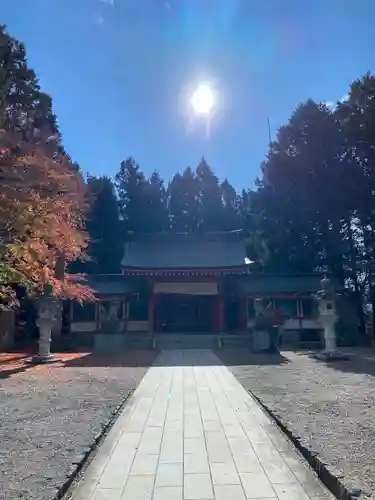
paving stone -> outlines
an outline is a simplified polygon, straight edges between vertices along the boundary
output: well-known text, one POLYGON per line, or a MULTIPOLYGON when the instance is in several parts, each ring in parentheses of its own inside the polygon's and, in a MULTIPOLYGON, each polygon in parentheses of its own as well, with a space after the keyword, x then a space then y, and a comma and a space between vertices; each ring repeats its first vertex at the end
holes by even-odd
POLYGON ((183 488, 181 487, 156 487, 153 495, 152 500, 183 500, 183 488))
POLYGON ((238 437, 243 439, 247 438, 243 429, 239 424, 235 425, 227 425, 223 424, 223 426, 224 432, 227 437, 238 437))
POLYGON ((153 427, 159 427, 163 428, 165 424, 165 416, 160 416, 158 417, 153 417, 148 419, 147 421, 147 425, 149 425, 153 427))
POLYGON ((204 418, 203 417, 202 422, 204 432, 209 432, 213 431, 222 432, 223 428, 220 420, 219 419, 213 420, 204 420, 204 418))
POLYGON ((116 447, 116 451, 120 448, 124 448, 126 453, 129 449, 133 449, 137 448, 141 439, 142 434, 141 433, 133 432, 123 432, 118 442, 116 447))
POLYGON ((246 433, 249 440, 251 444, 260 443, 264 443, 273 444, 270 438, 267 434, 262 427, 258 426, 250 429, 246 429, 246 433))
POLYGON ((121 499, 122 489, 101 489, 97 488, 95 492, 91 498, 91 500, 119 500, 121 499))
POLYGON ((277 498, 274 490, 265 473, 240 473, 241 482, 245 492, 246 498, 251 499, 277 498))
POLYGON ((275 484, 274 487, 277 494, 279 500, 311 500, 310 498, 300 484, 296 483, 290 483, 288 484, 275 484))
POLYGON ((239 485, 223 485, 219 486, 214 486, 215 500, 246 500, 243 488, 239 485))
POLYGON ((184 474, 184 500, 204 500, 213 499, 213 491, 210 474, 204 473, 199 474, 184 474))
POLYGON ((244 438, 238 437, 240 436, 237 436, 233 437, 228 437, 227 440, 229 446, 233 454, 234 453, 246 453, 251 454, 251 453, 255 455, 255 453, 254 449, 246 437, 244 438))
POLYGON ((264 460, 265 461, 267 460, 280 461, 282 457, 280 453, 271 442, 269 443, 253 443, 253 447, 256 453, 260 460, 264 460))
POLYGON ((131 469, 132 464, 133 460, 133 456, 126 455, 122 453, 115 452, 112 456, 105 469, 100 479, 98 484, 98 488, 104 488, 102 489, 113 488, 122 488, 124 487, 131 469))
POLYGON ((212 481, 213 485, 233 485, 240 484, 240 479, 237 472, 236 468, 233 462, 228 463, 211 463, 210 467, 211 471, 212 481))
POLYGON ((202 453, 206 453, 206 444, 204 439, 203 437, 201 438, 188 438, 184 439, 184 453, 192 453, 197 454, 202 453))
POLYGON ((164 429, 164 432, 162 438, 162 446, 170 444, 174 444, 177 446, 181 446, 182 448, 183 442, 183 430, 181 427, 181 430, 177 430, 173 431, 167 430, 164 429))
POLYGON ((207 455, 204 453, 199 454, 184 454, 184 473, 209 473, 209 467, 207 455))
POLYGON ((268 478, 272 484, 275 483, 287 483, 293 482, 297 479, 294 474, 286 464, 286 463, 275 461, 274 462, 270 461, 269 463, 263 461, 262 464, 264 468, 268 478))
POLYGON ((86 471, 84 478, 80 481, 78 485, 74 491, 74 497, 73 495, 74 500, 87 500, 90 498, 97 487, 98 479, 93 477, 88 476, 86 471))
POLYGON ((176 464, 168 463, 159 464, 156 477, 156 487, 167 486, 182 486, 183 482, 183 467, 181 463, 174 463, 176 464))
POLYGON ((169 442, 162 444, 160 455, 160 463, 176 463, 183 462, 183 445, 178 443, 174 444, 169 442))
MULTIPOLYGON (((145 454, 156 454, 160 452, 161 442, 161 434, 160 437, 154 436, 156 437, 142 437, 138 450, 142 453, 145 454)), ((153 429, 159 429, 155 427, 154 427, 153 429)))
POLYGON ((226 444, 218 443, 214 443, 210 444, 207 444, 207 448, 209 460, 210 463, 220 462, 221 463, 225 462, 229 462, 232 460, 232 456, 229 448, 226 444))
POLYGON ((130 472, 131 475, 151 474, 155 475, 159 458, 158 454, 150 455, 138 453, 135 458, 130 472))
POLYGON ((203 430, 202 423, 200 415, 197 416, 193 415, 187 415, 186 417, 185 415, 184 426, 184 437, 187 438, 203 438, 203 430))
POLYGON ((130 476, 127 482, 121 498, 121 500, 151 500, 154 486, 155 476, 147 475, 139 475, 137 476, 130 476))
POLYGON ((233 453, 233 458, 238 472, 262 472, 262 466, 260 462, 256 456, 254 452, 246 453, 238 452, 240 453, 233 453))
POLYGON ((295 450, 289 450, 286 452, 281 452, 281 455, 292 471, 309 470, 310 470, 307 461, 295 450))
POLYGON ((169 421, 168 418, 165 422, 165 426, 164 431, 167 432, 177 432, 182 433, 183 427, 183 423, 182 418, 180 418, 182 419, 169 421))

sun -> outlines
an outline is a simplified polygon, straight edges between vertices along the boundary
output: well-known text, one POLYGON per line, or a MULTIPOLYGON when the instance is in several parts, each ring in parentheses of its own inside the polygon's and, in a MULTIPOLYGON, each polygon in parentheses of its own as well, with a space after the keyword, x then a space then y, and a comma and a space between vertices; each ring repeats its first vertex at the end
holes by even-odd
POLYGON ((201 115, 209 115, 214 107, 215 101, 213 92, 211 88, 208 84, 200 84, 194 92, 191 98, 191 104, 193 108, 195 113, 201 115))

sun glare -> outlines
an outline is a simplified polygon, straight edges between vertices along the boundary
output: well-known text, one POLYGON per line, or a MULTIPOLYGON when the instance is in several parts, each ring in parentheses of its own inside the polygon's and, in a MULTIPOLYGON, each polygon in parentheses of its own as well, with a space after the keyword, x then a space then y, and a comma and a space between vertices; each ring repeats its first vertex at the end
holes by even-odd
POLYGON ((209 115, 212 110, 214 106, 214 95, 209 85, 205 84, 200 84, 193 94, 191 100, 191 104, 196 114, 203 115, 209 115))

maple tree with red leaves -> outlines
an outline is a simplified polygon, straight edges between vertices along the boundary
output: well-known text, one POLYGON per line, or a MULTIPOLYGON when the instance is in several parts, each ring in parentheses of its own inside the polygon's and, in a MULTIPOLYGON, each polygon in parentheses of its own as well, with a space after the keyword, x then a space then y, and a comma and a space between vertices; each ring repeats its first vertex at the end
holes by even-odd
POLYGON ((53 294, 60 298, 82 301, 94 299, 90 288, 82 283, 83 275, 71 275, 65 271, 68 264, 83 255, 88 242, 88 237, 84 230, 84 219, 86 208, 86 187, 82 177, 66 155, 52 156, 48 150, 48 142, 22 142, 18 135, 2 130, 0 134, 0 181, 1 185, 0 198, 0 299, 8 301, 14 300, 14 285, 20 284, 25 286, 31 294, 41 293, 47 285, 52 288, 53 294))

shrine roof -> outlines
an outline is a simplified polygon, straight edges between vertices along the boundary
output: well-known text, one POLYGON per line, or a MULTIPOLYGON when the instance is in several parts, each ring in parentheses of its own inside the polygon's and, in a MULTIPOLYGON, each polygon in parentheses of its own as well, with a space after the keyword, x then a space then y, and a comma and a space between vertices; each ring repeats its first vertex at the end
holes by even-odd
POLYGON ((83 284, 87 285, 92 289, 94 294, 102 296, 105 295, 119 295, 137 292, 137 283, 120 274, 97 274, 95 275, 88 275, 87 280, 83 284))
MULTIPOLYGON (((259 273, 251 274, 251 273, 230 281, 230 285, 238 294, 258 294, 287 293, 291 294, 306 293, 314 293, 323 287, 320 282, 323 276, 317 273, 295 274, 275 274, 259 273)), ((340 288, 338 283, 332 282, 334 287, 338 292, 340 288)))
POLYGON ((246 265, 245 260, 246 254, 240 231, 233 231, 228 233, 188 234, 183 233, 148 235, 139 235, 132 237, 125 243, 124 254, 121 265, 125 269, 155 270, 220 269, 240 268, 246 265))

